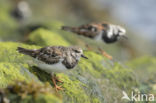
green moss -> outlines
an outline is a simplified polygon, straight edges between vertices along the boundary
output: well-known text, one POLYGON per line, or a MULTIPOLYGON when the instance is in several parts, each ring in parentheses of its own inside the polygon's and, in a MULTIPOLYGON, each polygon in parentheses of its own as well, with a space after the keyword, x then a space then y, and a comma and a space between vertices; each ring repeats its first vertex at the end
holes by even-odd
POLYGON ((130 61, 126 64, 129 64, 127 65, 133 68, 134 69, 144 69, 145 68, 149 70, 149 69, 153 71, 152 68, 153 70, 156 65, 156 58, 155 57, 143 56, 145 57, 138 58, 134 60, 130 61))
POLYGON ((83 88, 84 87, 86 87, 86 85, 82 83, 74 77, 72 77, 72 81, 67 75, 62 74, 58 75, 63 78, 60 80, 64 81, 63 86, 64 90, 63 95, 64 95, 64 99, 67 101, 65 102, 70 101, 67 103, 91 103, 89 102, 91 98, 86 94, 83 88))
POLYGON ((86 59, 88 60, 82 58, 79 64, 79 68, 83 71, 81 72, 90 72, 90 74, 96 77, 100 77, 102 72, 103 67, 104 68, 102 64, 103 58, 103 57, 98 54, 97 54, 93 52, 85 52, 85 55, 90 59, 86 59))
POLYGON ((105 75, 104 76, 110 80, 110 81, 114 83, 118 86, 119 86, 119 88, 131 91, 131 89, 132 89, 136 87, 137 87, 138 83, 137 82, 136 77, 134 73, 131 69, 127 68, 125 68, 118 63, 115 63, 114 67, 112 69, 108 70, 105 71, 105 75))
POLYGON ((155 72, 156 62, 156 58, 154 57, 145 56, 145 57, 138 58, 129 62, 129 63, 126 64, 133 69, 135 71, 136 71, 138 79, 140 82, 144 82, 145 83, 150 81, 152 84, 152 82, 156 82, 155 80, 156 76, 156 70, 155 72))
MULTIPOLYGON (((128 92, 129 92, 134 89, 133 88, 137 87, 138 83, 132 70, 128 68, 126 68, 119 63, 117 62, 111 63, 111 61, 107 60, 102 56, 93 52, 89 52, 89 51, 84 54, 89 58, 88 60, 82 59, 81 60, 76 69, 72 71, 72 75, 69 76, 69 77, 65 75, 61 75, 63 79, 62 79, 64 82, 63 87, 65 88, 64 95, 65 95, 64 99, 67 103, 67 100, 73 101, 70 103, 79 103, 83 102, 81 100, 88 102, 95 103, 99 103, 104 102, 104 97, 103 99, 102 93, 106 93, 104 92, 111 89, 108 89, 104 89, 104 90, 98 85, 106 86, 109 88, 109 86, 114 88, 109 94, 109 96, 113 95, 116 90, 120 91, 125 90, 128 92), (105 84, 106 81, 109 81, 109 84, 105 84), (97 80, 101 81, 98 84, 97 80), (82 98, 80 99, 77 98, 82 98)), ((120 95, 120 93, 117 93, 117 95, 120 95)), ((107 101, 113 101, 108 99, 107 101)), ((119 98, 121 97, 116 97, 119 98)))
MULTIPOLYGON (((53 95, 49 94, 43 95, 45 94, 41 94, 38 98, 35 99, 33 103, 62 103, 62 101, 57 97, 53 95)), ((26 103, 28 103, 27 101, 26 103)))
POLYGON ((125 89, 129 89, 133 87, 137 86, 137 80, 135 79, 135 75, 131 69, 123 67, 122 65, 117 62, 115 62, 111 64, 111 61, 107 60, 109 59, 106 59, 102 56, 93 52, 85 52, 85 53, 89 59, 87 60, 82 59, 79 64, 80 69, 82 69, 82 71, 86 73, 89 73, 93 76, 97 78, 105 78, 109 79, 112 83, 114 83, 121 88, 125 89))
POLYGON ((36 79, 34 75, 28 71, 29 66, 28 65, 28 61, 29 61, 33 60, 28 56, 21 54, 16 51, 17 47, 19 46, 27 48, 40 48, 37 46, 32 46, 28 45, 30 46, 24 44, 11 42, 1 42, 0 45, 1 50, 0 51, 0 75, 1 73, 0 78, 0 87, 4 87, 8 85, 9 83, 14 82, 14 80, 18 79, 22 80, 26 80, 28 81, 32 79, 32 76, 35 80, 36 79))
POLYGON ((69 44, 61 35, 54 32, 49 31, 44 29, 39 29, 37 30, 32 33, 31 34, 29 38, 30 42, 34 43, 38 45, 45 46, 47 46, 52 45, 50 46, 56 45, 69 46, 69 44))
POLYGON ((98 98, 93 98, 91 103, 101 103, 98 98))
MULTIPOLYGON (((34 48, 39 48, 38 46, 21 44, 22 43, 5 42, 1 42, 0 45, 1 50, 0 51, 0 86, 2 88, 7 87, 11 82, 11 84, 15 83, 16 79, 17 80, 29 82, 33 80, 38 82, 41 83, 35 75, 34 69, 34 67, 31 67, 29 64, 28 66, 28 61, 29 61, 33 60, 28 56, 21 54, 16 51, 17 47, 20 46, 22 47, 32 49, 30 48, 36 49, 34 48), (30 72, 31 70, 32 72, 32 73, 30 72)), ((55 103, 61 103, 61 100, 59 99, 55 96, 51 94, 42 94, 42 93, 37 97, 39 98, 34 98, 33 96, 29 95, 24 98, 25 99, 20 99, 20 103, 55 103)), ((19 102, 19 95, 15 94, 10 94, 9 99, 13 99, 13 103, 19 102)), ((49 79, 51 78, 47 76, 47 73, 43 73, 43 72, 39 74, 47 79, 49 79)), ((28 88, 24 87, 23 88, 24 90, 29 91, 28 88), (25 88, 27 89, 24 89, 25 88)), ((36 86, 37 91, 39 91, 37 88, 36 86)), ((32 87, 33 86, 29 87, 32 88, 32 87)))
POLYGON ((24 74, 24 70, 22 74, 21 69, 24 69, 24 67, 14 63, 1 62, 0 65, 0 79, 1 83, 0 81, 0 87, 6 87, 7 85, 7 84, 15 82, 13 81, 18 79, 21 80, 30 80, 30 78, 27 78, 28 76, 27 77, 25 72, 24 74))

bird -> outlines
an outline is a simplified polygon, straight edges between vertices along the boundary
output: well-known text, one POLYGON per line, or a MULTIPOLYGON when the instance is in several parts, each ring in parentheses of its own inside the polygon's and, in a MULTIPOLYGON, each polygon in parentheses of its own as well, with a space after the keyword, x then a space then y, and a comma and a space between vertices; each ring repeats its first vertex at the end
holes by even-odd
POLYGON ((61 86, 57 86, 56 83, 56 81, 61 81, 57 79, 55 73, 64 73, 69 70, 74 68, 78 63, 79 62, 81 57, 87 59, 89 59, 83 54, 83 50, 80 47, 74 46, 67 47, 63 46, 48 46, 38 49, 26 49, 21 47, 17 47, 17 50, 18 52, 29 56, 32 57, 39 68, 40 69, 50 74, 51 74, 52 80, 52 81, 54 84, 56 91, 62 89, 61 86))
POLYGON ((63 26, 60 28, 63 30, 72 32, 77 34, 80 35, 90 38, 94 39, 98 41, 101 40, 108 44, 113 43, 114 43, 120 39, 122 37, 127 39, 126 35, 125 37, 126 31, 122 26, 121 28, 121 26, 108 23, 103 22, 101 23, 91 23, 82 25, 77 27, 63 26))

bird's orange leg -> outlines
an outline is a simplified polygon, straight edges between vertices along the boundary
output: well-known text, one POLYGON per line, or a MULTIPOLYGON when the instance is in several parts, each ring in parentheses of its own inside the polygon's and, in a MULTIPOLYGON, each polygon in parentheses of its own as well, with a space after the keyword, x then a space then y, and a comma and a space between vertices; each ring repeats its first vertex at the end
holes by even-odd
POLYGON ((55 74, 54 76, 55 80, 58 82, 62 83, 64 82, 59 79, 60 78, 62 78, 57 76, 57 78, 55 74))
POLYGON ((58 86, 56 83, 56 81, 59 81, 56 79, 56 75, 53 76, 52 74, 52 81, 54 84, 56 91, 61 90, 63 90, 63 88, 60 88, 63 86, 58 86))
POLYGON ((114 59, 113 58, 113 57, 100 48, 99 49, 99 50, 103 56, 104 56, 110 60, 114 59))

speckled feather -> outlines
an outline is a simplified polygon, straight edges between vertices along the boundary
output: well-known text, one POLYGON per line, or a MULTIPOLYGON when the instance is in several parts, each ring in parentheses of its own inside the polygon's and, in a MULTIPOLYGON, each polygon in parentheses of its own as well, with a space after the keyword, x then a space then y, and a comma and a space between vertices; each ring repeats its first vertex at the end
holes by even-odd
MULTIPOLYGON (((79 59, 77 57, 75 50, 81 50, 80 48, 72 47, 55 46, 50 46, 52 47, 46 47, 36 50, 31 50, 19 47, 18 47, 17 51, 18 49, 19 53, 25 54, 30 56, 34 58, 42 63, 42 62, 46 64, 52 65, 60 63, 64 65, 67 69, 71 69, 75 67, 78 63, 79 59)), ((81 57, 80 55, 79 57, 81 57)))

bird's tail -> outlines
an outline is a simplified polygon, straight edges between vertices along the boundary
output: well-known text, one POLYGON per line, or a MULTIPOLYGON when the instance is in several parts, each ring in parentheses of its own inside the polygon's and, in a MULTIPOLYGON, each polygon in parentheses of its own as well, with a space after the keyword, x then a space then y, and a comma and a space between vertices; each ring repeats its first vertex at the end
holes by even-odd
POLYGON ((62 26, 61 29, 66 31, 70 31, 73 32, 74 30, 74 28, 72 27, 66 26, 62 26))
POLYGON ((23 54, 28 55, 34 57, 36 56, 36 50, 31 50, 20 47, 18 47, 17 50, 18 52, 23 54))

